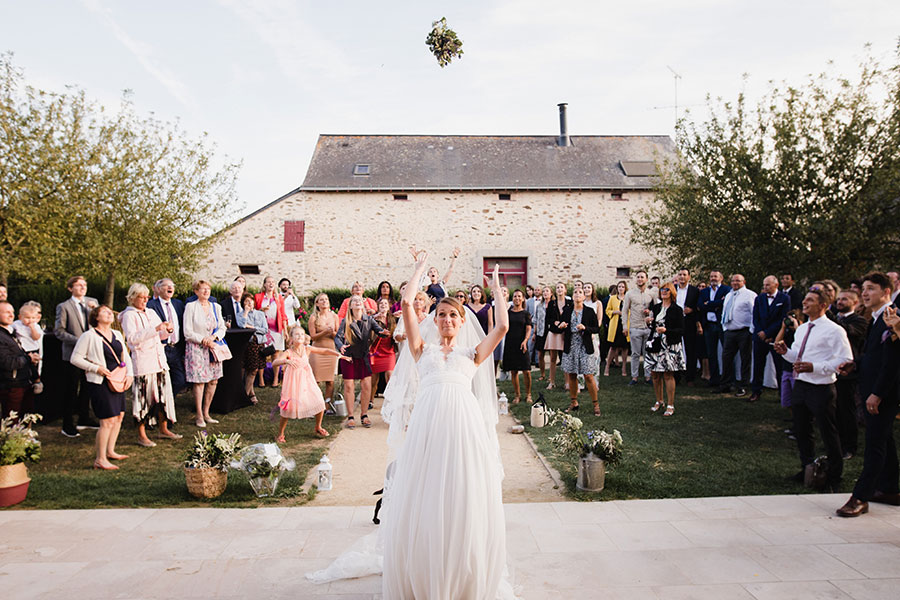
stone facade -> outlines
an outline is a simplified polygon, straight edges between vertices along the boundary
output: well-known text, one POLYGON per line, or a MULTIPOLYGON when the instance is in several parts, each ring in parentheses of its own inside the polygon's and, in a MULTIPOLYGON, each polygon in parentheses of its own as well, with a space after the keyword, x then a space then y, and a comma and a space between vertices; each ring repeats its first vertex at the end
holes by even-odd
POLYGON ((608 191, 511 191, 509 200, 501 200, 498 192, 480 191, 452 192, 426 191, 405 193, 407 200, 395 199, 395 194, 376 191, 332 192, 299 190, 248 216, 216 235, 207 259, 197 274, 214 282, 228 283, 238 274, 241 265, 259 268, 259 275, 245 275, 250 285, 260 285, 265 274, 292 279, 295 290, 303 295, 320 288, 347 287, 358 279, 368 288, 385 279, 397 286, 411 275, 412 259, 407 249, 413 244, 429 251, 430 261, 444 275, 454 246, 462 249, 447 288, 455 289, 481 280, 487 258, 525 259, 527 283, 534 285, 579 279, 606 286, 617 280, 617 269, 646 265, 651 258, 640 248, 630 244, 630 215, 654 200, 652 190, 623 190, 620 199, 608 191), (285 251, 285 221, 304 221, 303 251, 285 251))

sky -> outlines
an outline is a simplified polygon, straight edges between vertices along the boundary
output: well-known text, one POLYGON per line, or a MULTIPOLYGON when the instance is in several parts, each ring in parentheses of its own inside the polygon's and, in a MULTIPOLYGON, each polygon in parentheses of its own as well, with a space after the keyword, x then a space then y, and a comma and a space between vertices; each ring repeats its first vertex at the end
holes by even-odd
POLYGON ((126 88, 139 112, 178 122, 192 136, 207 132, 222 157, 243 162, 237 185, 241 214, 248 213, 299 187, 304 178, 319 134, 435 134, 556 135, 559 130, 557 103, 567 102, 570 135, 673 134, 677 85, 677 105, 699 119, 705 111, 705 97, 733 99, 743 90, 751 100, 765 93, 771 80, 801 84, 807 75, 829 69, 851 76, 868 43, 873 54, 891 65, 900 32, 900 2, 879 0, 853 2, 790 0, 743 2, 723 0, 635 1, 458 0, 454 2, 406 1, 190 0, 142 2, 121 0, 0 0, 0 52, 10 52, 30 85, 51 91, 77 85, 94 99, 114 109, 126 88), (464 56, 442 70, 423 42, 433 22, 443 16, 463 41, 464 56))

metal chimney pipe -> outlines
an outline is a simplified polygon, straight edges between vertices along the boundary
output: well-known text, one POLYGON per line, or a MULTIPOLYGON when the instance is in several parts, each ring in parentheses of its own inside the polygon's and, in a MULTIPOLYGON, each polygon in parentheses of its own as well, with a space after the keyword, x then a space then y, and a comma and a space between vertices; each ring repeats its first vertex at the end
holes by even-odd
POLYGON ((560 130, 560 135, 557 142, 559 147, 567 147, 571 145, 570 139, 568 133, 566 108, 568 103, 558 103, 559 110, 560 130))

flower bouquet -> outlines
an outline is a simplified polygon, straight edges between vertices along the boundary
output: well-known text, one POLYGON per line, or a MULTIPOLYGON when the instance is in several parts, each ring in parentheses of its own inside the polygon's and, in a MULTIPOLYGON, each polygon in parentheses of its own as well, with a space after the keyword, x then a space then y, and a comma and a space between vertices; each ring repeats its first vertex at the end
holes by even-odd
POLYGON ((562 454, 578 455, 576 490, 590 492, 601 492, 605 486, 606 464, 615 465, 621 458, 623 442, 620 432, 616 429, 611 433, 601 430, 584 431, 583 422, 576 417, 560 411, 550 411, 551 417, 550 424, 561 428, 560 432, 549 439, 562 454))
POLYGON ((217 497, 224 492, 227 482, 227 468, 242 445, 239 433, 226 434, 211 434, 203 431, 195 435, 194 442, 187 454, 184 463, 184 471, 189 492, 196 497, 209 499, 217 497))
POLYGON ((41 444, 38 439, 38 433, 32 429, 32 425, 42 418, 40 414, 27 414, 19 420, 16 411, 11 411, 9 417, 0 421, 0 507, 10 506, 25 500, 30 482, 25 465, 25 461, 35 462, 39 460, 41 455, 41 444))
POLYGON ((550 426, 559 426, 562 431, 549 438, 557 450, 565 454, 576 455, 583 457, 591 454, 611 465, 617 464, 621 458, 622 453, 623 439, 619 431, 614 429, 611 433, 601 430, 584 431, 583 423, 580 419, 564 412, 551 410, 550 426))
POLYGON ((236 459, 231 462, 231 467, 242 470, 247 476, 251 486, 257 497, 265 497, 274 495, 281 474, 287 470, 293 470, 295 466, 295 461, 284 457, 278 445, 274 443, 258 443, 245 448, 236 459))

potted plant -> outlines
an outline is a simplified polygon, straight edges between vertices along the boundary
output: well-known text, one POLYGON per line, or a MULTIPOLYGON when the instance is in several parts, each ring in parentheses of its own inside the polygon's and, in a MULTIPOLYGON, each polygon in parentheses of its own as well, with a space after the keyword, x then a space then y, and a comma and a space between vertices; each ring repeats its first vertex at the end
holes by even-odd
POLYGON ((211 434, 203 431, 195 435, 194 442, 185 459, 184 469, 188 490, 194 497, 210 499, 217 497, 224 492, 227 482, 227 468, 241 446, 240 434, 236 433, 228 434, 211 434))
POLYGON ((8 417, 0 421, 0 507, 10 506, 25 500, 30 481, 24 461, 36 461, 40 459, 41 447, 37 432, 32 429, 32 425, 43 418, 38 414, 26 414, 20 421, 16 412, 12 410, 8 417))
POLYGON ((602 430, 585 431, 581 420, 564 412, 551 410, 551 425, 560 427, 562 431, 549 438, 555 447, 564 454, 577 455, 579 458, 576 488, 581 491, 598 492, 604 488, 605 482, 606 465, 614 465, 621 459, 623 440, 619 430, 613 430, 612 434, 602 430))
POLYGON ((273 496, 275 492, 281 474, 286 470, 292 470, 296 464, 293 460, 285 458, 276 443, 259 443, 245 448, 240 454, 239 458, 232 462, 231 467, 241 470, 247 475, 249 482, 257 497, 273 496))

